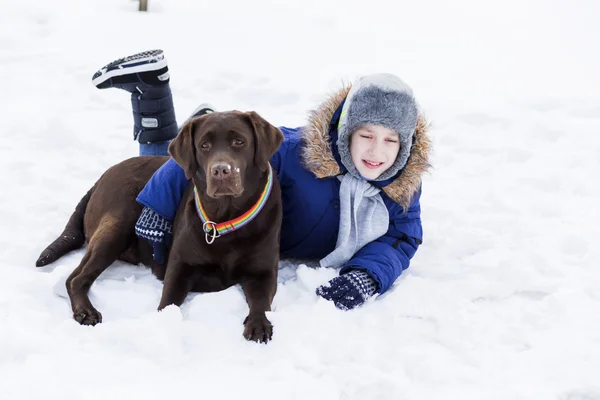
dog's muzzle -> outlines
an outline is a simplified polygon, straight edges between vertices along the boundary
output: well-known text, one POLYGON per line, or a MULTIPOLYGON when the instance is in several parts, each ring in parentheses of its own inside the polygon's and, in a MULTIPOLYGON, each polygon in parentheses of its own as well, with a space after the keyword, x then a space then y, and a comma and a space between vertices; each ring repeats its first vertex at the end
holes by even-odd
POLYGON ((243 188, 241 182, 241 177, 239 169, 234 166, 233 163, 220 161, 211 164, 207 172, 207 194, 214 198, 225 196, 230 196, 239 197, 243 192, 243 188))

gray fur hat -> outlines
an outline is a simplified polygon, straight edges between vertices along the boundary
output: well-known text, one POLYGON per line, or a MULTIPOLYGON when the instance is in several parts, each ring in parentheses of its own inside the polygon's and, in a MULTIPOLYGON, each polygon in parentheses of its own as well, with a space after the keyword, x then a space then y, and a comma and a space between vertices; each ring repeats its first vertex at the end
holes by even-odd
POLYGON ((362 125, 369 124, 379 125, 393 130, 399 135, 400 143, 400 149, 395 162, 389 169, 374 180, 379 181, 388 179, 396 175, 405 165, 409 157, 418 116, 418 108, 413 96, 412 89, 399 78, 391 74, 379 73, 361 77, 353 83, 342 110, 338 127, 338 136, 337 145, 341 160, 347 171, 356 177, 361 178, 360 174, 353 163, 350 152, 350 135, 362 125))

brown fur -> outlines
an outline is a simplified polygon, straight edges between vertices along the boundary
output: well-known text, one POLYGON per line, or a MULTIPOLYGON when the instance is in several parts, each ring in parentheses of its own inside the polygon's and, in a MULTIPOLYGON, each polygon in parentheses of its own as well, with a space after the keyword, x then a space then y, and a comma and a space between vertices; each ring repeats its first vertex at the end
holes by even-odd
POLYGON ((279 255, 279 237, 282 214, 279 183, 275 174, 272 192, 264 207, 255 219, 240 229, 216 239, 213 244, 207 244, 201 222, 196 212, 192 187, 196 186, 207 214, 213 221, 220 222, 236 218, 256 203, 266 183, 269 158, 273 155, 283 140, 282 133, 255 113, 228 112, 208 114, 187 123, 170 146, 169 151, 193 182, 185 193, 173 225, 173 242, 166 266, 153 261, 151 245, 135 236, 134 227, 143 207, 136 202, 136 197, 155 171, 166 161, 169 157, 136 157, 122 162, 108 169, 80 202, 61 236, 43 251, 36 265, 47 265, 83 243, 84 235, 88 244, 85 255, 79 265, 68 278, 66 284, 75 320, 85 325, 94 325, 102 321, 102 316, 91 303, 87 294, 94 280, 117 259, 148 265, 159 279, 165 279, 159 310, 169 305, 181 305, 190 291, 210 292, 223 290, 235 284, 241 284, 249 306, 249 313, 245 320, 244 336, 250 340, 267 342, 272 336, 272 326, 266 317, 276 290, 279 255), (215 172, 215 165, 221 166, 229 162, 226 176, 215 172))
MULTIPOLYGON (((309 121, 303 132, 303 140, 302 157, 305 167, 318 178, 322 178, 334 176, 341 174, 341 170, 335 159, 330 145, 329 126, 332 117, 336 110, 349 93, 352 85, 346 85, 323 102, 317 109, 310 112, 309 121)), ((431 143, 427 133, 429 125, 420 111, 409 158, 400 176, 387 186, 383 188, 384 193, 407 210, 414 195, 418 190, 421 184, 421 177, 430 167, 428 159, 431 148, 431 143)))

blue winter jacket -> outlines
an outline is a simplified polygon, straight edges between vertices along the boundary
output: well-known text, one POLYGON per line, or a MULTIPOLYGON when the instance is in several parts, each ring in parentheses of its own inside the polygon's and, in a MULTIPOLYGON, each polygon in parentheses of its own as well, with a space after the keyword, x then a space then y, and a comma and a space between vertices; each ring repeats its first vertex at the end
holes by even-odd
MULTIPOLYGON (((337 121, 348 89, 344 89, 327 101, 314 113, 306 127, 293 129, 280 127, 285 139, 279 149, 271 159, 271 163, 278 176, 281 187, 283 211, 280 248, 281 258, 321 259, 335 249, 339 226, 339 190, 341 182, 336 176, 345 172, 335 145, 337 121)), ((429 145, 424 122, 420 117, 410 156, 405 168, 395 177, 383 182, 371 182, 382 188, 381 194, 390 214, 389 227, 385 235, 363 247, 339 272, 343 273, 350 269, 365 270, 378 282, 378 293, 384 293, 408 266, 423 238, 420 214, 421 174, 428 168, 427 157, 429 145)), ((189 183, 182 168, 171 158, 154 175, 139 195, 138 202, 151 208, 164 218, 173 221, 183 195, 189 183)))

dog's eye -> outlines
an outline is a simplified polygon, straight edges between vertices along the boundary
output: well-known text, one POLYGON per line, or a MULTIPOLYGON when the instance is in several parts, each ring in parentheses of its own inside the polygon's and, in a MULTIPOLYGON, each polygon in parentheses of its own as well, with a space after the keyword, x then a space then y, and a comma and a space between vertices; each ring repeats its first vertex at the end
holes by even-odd
POLYGON ((201 144, 201 148, 205 150, 208 150, 210 148, 210 144, 208 142, 204 142, 201 144))
POLYGON ((244 143, 244 141, 240 139, 235 139, 233 142, 234 145, 237 146, 242 146, 244 143))

